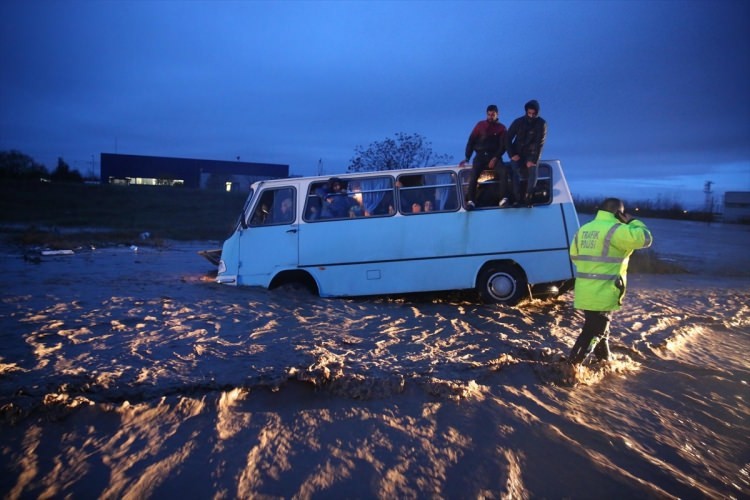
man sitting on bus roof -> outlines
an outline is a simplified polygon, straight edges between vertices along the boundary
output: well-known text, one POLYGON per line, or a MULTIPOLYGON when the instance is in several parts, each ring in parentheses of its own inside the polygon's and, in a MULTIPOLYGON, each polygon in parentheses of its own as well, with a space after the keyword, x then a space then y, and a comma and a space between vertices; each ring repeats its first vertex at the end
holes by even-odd
POLYGON ((499 206, 503 207, 509 202, 505 195, 507 174, 502 159, 505 149, 505 141, 506 127, 498 121, 499 112, 497 105, 491 104, 487 108, 487 118, 477 123, 470 134, 465 151, 465 160, 461 161, 460 166, 464 166, 471 159, 472 155, 476 153, 473 160, 467 195, 467 211, 475 208, 477 184, 481 172, 490 169, 496 169, 497 173, 495 177, 498 183, 499 206))

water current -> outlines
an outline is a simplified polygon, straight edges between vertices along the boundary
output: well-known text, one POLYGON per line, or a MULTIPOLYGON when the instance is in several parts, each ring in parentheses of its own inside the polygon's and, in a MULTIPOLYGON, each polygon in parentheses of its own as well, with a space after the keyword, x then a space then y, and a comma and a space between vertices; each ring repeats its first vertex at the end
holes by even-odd
POLYGON ((750 277, 724 270, 730 259, 746 265, 747 229, 729 225, 711 227, 713 243, 690 244, 706 230, 688 223, 652 221, 663 254, 711 272, 676 275, 632 275, 625 308, 614 317, 612 339, 615 361, 573 369, 561 362, 578 334, 582 318, 572 307, 570 294, 551 301, 533 301, 515 309, 477 303, 472 294, 458 292, 354 299, 320 299, 295 289, 271 291, 220 286, 211 281, 210 266, 194 253, 207 243, 175 244, 169 249, 77 249, 75 254, 27 261, 16 248, 5 246, 0 266, 0 493, 4 497, 142 497, 413 498, 747 498, 750 494, 750 369, 746 354, 750 347, 750 277))

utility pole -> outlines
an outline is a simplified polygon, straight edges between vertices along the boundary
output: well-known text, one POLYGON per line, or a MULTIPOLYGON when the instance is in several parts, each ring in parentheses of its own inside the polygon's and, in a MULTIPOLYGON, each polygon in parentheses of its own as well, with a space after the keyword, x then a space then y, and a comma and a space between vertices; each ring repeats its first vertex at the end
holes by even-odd
POLYGON ((713 196, 712 187, 713 181, 706 181, 704 185, 705 201, 705 211, 709 214, 713 214, 713 196))

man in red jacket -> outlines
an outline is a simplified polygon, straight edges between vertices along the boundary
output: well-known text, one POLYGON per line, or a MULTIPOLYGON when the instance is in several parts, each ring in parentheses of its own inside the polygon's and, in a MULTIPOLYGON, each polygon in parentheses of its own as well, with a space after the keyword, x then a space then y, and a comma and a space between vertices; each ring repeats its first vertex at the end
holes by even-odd
POLYGON ((465 158, 459 165, 464 166, 476 152, 472 165, 472 170, 469 181, 467 197, 467 210, 475 209, 475 201, 477 181, 481 172, 488 169, 496 169, 496 179, 499 185, 500 207, 505 206, 509 200, 505 197, 507 176, 502 160, 502 156, 505 151, 505 139, 506 127, 498 121, 498 109, 496 105, 492 104, 487 107, 487 118, 477 123, 470 134, 465 151, 465 158))

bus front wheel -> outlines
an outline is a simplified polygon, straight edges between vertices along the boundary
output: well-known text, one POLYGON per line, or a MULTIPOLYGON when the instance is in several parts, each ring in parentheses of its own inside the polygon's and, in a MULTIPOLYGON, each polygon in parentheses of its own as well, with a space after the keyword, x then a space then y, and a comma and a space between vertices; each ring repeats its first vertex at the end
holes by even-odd
POLYGON ((518 268, 510 264, 494 264, 487 267, 480 273, 477 286, 480 295, 483 301, 488 302, 500 303, 513 306, 528 296, 528 285, 524 273, 518 268))

